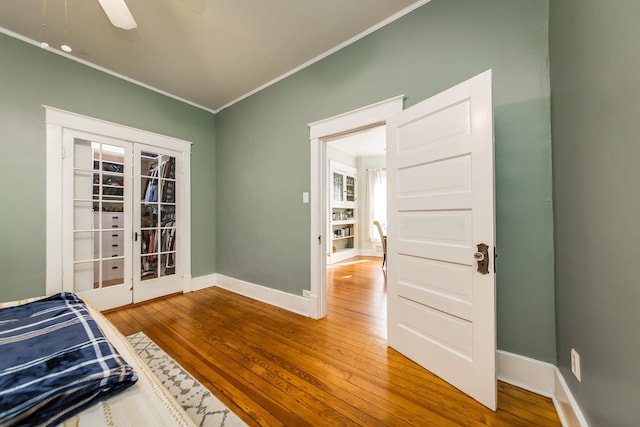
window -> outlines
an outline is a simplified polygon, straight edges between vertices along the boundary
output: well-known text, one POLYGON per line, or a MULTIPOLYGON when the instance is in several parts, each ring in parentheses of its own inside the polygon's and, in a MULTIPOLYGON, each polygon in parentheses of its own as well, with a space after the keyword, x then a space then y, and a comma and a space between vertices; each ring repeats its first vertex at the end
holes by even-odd
POLYGON ((367 169, 367 198, 368 203, 367 208, 368 216, 367 220, 368 226, 369 240, 373 243, 381 243, 379 233, 372 221, 378 221, 385 232, 387 224, 387 183, 386 170, 382 169, 367 169))

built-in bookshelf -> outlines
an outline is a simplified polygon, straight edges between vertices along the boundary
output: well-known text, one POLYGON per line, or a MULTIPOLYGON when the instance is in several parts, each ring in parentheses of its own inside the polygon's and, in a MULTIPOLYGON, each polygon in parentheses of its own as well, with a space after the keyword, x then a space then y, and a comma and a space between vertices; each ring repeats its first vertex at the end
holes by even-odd
POLYGON ((330 212, 330 225, 331 245, 329 253, 329 263, 334 263, 351 257, 357 255, 357 214, 356 180, 357 170, 353 168, 331 160, 330 165, 330 183, 331 189, 330 212))

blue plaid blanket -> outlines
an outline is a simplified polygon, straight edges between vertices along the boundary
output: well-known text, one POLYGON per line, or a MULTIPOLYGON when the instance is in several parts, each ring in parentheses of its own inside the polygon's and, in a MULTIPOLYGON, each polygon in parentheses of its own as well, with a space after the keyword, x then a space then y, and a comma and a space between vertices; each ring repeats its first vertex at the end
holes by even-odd
POLYGON ((29 425, 55 425, 97 402, 113 395, 134 384, 138 379, 133 370, 121 357, 104 336, 82 300, 72 293, 60 293, 47 298, 17 306, 0 309, 0 426, 29 425))

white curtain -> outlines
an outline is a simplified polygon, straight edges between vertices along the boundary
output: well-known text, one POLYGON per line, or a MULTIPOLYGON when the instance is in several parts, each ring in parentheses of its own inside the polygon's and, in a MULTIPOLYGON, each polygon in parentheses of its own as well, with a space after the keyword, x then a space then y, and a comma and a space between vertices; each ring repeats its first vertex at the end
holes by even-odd
POLYGON ((369 240, 373 243, 381 243, 380 237, 377 229, 372 221, 378 221, 381 225, 384 232, 386 232, 387 216, 387 188, 386 170, 382 169, 367 169, 367 203, 366 210, 369 240))

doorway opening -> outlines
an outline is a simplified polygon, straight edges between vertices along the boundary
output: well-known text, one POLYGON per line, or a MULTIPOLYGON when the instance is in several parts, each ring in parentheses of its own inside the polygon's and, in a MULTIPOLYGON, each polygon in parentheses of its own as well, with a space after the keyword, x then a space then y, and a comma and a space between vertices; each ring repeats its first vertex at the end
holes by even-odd
MULTIPOLYGON (((318 319, 327 315, 327 270, 328 260, 333 253, 333 232, 330 200, 333 185, 329 186, 331 170, 329 160, 331 143, 360 134, 365 134, 373 129, 382 127, 389 118, 403 110, 403 95, 311 124, 310 123, 311 160, 310 164, 311 178, 310 206, 311 210, 311 272, 310 317, 318 319)), ((354 236, 351 240, 357 242, 358 236, 354 236)), ((358 234, 356 224, 354 233, 358 234)), ((357 212, 352 215, 357 218, 357 212)))
POLYGON ((386 226, 386 125, 377 125, 336 137, 329 137, 324 140, 327 145, 328 177, 327 187, 329 191, 327 203, 328 207, 326 212, 328 225, 327 234, 328 241, 327 264, 331 265, 355 256, 363 255, 383 257, 382 243, 379 231, 373 224, 377 220, 383 230, 386 226))

